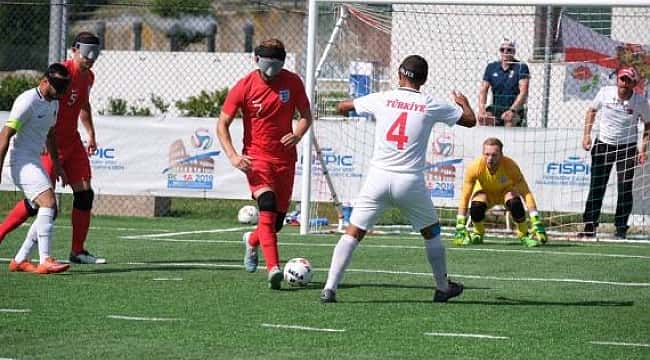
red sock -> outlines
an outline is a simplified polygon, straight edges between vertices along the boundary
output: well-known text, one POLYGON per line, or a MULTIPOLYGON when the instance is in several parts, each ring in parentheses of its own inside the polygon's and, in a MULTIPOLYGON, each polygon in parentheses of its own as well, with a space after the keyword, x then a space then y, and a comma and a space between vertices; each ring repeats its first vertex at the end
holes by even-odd
POLYGON ((271 269, 279 264, 279 257, 277 243, 277 236, 275 230, 275 223, 278 215, 274 212, 268 211, 259 211, 259 218, 256 232, 262 247, 262 251, 265 259, 267 270, 271 269))
POLYGON ((19 201, 15 206, 9 213, 5 219, 0 226, 0 243, 5 237, 5 236, 23 223, 29 218, 29 213, 25 201, 19 201))
POLYGON ((78 254, 84 250, 84 243, 85 243, 89 228, 91 215, 91 211, 86 211, 73 208, 72 213, 71 219, 72 227, 72 254, 78 254))
POLYGON ((248 240, 248 244, 251 246, 256 247, 260 245, 260 243, 257 228, 256 230, 252 232, 249 236, 248 240))

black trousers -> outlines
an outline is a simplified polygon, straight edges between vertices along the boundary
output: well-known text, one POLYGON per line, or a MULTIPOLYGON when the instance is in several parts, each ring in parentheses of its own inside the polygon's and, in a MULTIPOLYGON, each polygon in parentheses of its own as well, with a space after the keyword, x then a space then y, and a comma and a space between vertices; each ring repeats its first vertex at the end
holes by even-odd
POLYGON ((634 171, 636 163, 637 149, 636 143, 626 144, 612 145, 604 143, 596 139, 591 151, 592 162, 591 167, 590 187, 583 217, 584 224, 591 223, 597 226, 606 189, 612 167, 616 164, 618 196, 615 217, 615 226, 618 228, 627 226, 627 222, 633 207, 633 183, 634 171))

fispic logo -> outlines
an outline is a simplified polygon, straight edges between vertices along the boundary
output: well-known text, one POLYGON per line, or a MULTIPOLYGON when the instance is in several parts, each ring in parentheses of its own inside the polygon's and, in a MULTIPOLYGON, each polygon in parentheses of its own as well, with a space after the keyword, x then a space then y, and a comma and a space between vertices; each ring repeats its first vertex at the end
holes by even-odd
POLYGON ((565 160, 561 162, 550 162, 546 164, 545 173, 551 175, 589 175, 591 171, 590 165, 585 163, 580 157, 574 156, 570 156, 565 160))
POLYGON ((111 147, 102 148, 100 147, 95 150, 91 156, 91 157, 101 159, 106 159, 111 160, 116 158, 116 149, 111 147))
MULTIPOLYGON (((322 148, 321 150, 324 164, 327 166, 334 165, 332 166, 353 167, 353 155, 345 155, 336 153, 332 148, 322 148)), ((318 162, 317 156, 312 162, 318 162)))

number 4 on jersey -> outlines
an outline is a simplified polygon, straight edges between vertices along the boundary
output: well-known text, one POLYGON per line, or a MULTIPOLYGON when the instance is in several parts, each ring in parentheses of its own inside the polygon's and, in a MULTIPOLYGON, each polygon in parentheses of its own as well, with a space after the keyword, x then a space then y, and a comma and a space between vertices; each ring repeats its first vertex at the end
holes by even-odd
POLYGON ((405 148, 405 145, 408 141, 408 136, 405 135, 406 130, 407 112, 402 112, 400 115, 389 128, 386 134, 386 140, 390 142, 396 142, 397 149, 402 150, 405 148))

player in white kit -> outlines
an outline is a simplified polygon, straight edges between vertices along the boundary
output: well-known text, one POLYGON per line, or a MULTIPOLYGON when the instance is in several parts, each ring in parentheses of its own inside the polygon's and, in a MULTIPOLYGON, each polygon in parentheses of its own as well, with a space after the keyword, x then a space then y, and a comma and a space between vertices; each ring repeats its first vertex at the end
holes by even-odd
POLYGON ((440 239, 441 228, 424 177, 426 148, 433 126, 438 122, 450 125, 458 124, 467 127, 473 127, 476 123, 475 115, 464 95, 456 91, 452 93, 455 104, 450 104, 421 93, 419 89, 427 81, 428 65, 425 59, 417 55, 412 55, 405 58, 399 67, 399 87, 394 90, 372 94, 352 100, 341 101, 338 105, 338 112, 345 114, 352 109, 360 114, 370 114, 376 119, 375 142, 371 165, 359 195, 355 201, 349 225, 334 249, 327 281, 320 295, 321 302, 326 303, 336 302, 336 290, 356 248, 369 229, 373 227, 381 213, 389 206, 398 207, 409 220, 414 229, 420 232, 424 238, 427 258, 431 266, 436 284, 433 302, 443 302, 462 293, 464 285, 447 280, 445 249, 440 239))
MULTIPOLYGON (((25 240, 15 257, 11 260, 9 268, 14 272, 30 272, 44 274, 58 273, 68 270, 69 265, 60 263, 50 256, 50 249, 54 219, 56 215, 56 203, 52 185, 48 176, 42 165, 40 156, 46 147, 52 154, 56 154, 53 129, 57 117, 58 107, 58 99, 64 94, 70 83, 69 71, 62 65, 56 63, 49 66, 47 71, 40 80, 38 87, 25 91, 16 98, 7 121, 0 132, 0 179, 6 155, 9 151, 9 166, 13 183, 22 191, 32 207, 37 209, 37 215, 28 232, 25 240), (40 261, 38 266, 33 265, 29 257, 31 250, 38 243, 40 261)), ((55 162, 57 174, 63 173, 59 164, 55 162)))

